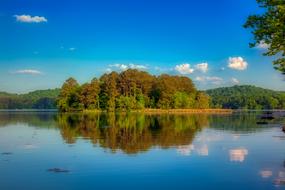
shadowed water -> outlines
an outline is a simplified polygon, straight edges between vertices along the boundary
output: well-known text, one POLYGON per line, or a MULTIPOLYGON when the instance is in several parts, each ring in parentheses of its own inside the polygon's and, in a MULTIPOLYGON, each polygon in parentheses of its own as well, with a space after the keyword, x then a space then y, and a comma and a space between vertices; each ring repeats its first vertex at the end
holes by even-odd
POLYGON ((244 113, 235 113, 231 115, 210 115, 204 114, 182 115, 176 114, 172 115, 122 114, 61 114, 50 112, 45 113, 33 112, 0 112, 0 189, 285 189, 285 136, 280 128, 285 121, 284 113, 274 113, 274 119, 265 121, 269 123, 265 125, 256 124, 260 121, 261 113, 252 112, 244 113))

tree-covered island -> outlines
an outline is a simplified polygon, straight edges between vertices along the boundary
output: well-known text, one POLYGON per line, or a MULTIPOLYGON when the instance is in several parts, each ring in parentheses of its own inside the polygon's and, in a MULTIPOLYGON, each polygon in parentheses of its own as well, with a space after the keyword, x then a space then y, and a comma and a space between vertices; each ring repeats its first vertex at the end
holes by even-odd
POLYGON ((90 82, 80 85, 73 77, 66 80, 61 89, 58 99, 57 104, 60 111, 65 112, 87 110, 125 111, 140 110, 147 108, 162 109, 186 109, 190 108, 203 109, 209 108, 210 104, 210 97, 203 92, 197 90, 190 78, 183 76, 174 76, 163 74, 156 76, 150 74, 145 71, 141 71, 134 69, 129 69, 118 74, 116 71, 102 75, 99 79, 95 78, 90 82))

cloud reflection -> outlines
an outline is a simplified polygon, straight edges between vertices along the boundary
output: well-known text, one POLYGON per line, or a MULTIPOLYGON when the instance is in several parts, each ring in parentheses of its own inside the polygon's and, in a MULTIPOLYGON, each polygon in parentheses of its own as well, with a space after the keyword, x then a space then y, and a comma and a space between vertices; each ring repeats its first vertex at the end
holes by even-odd
POLYGON ((270 170, 261 170, 260 173, 261 177, 264 178, 268 178, 272 176, 273 174, 274 173, 270 170))
POLYGON ((236 148, 238 149, 233 149, 229 150, 230 160, 231 161, 243 162, 245 159, 246 155, 248 155, 248 150, 244 148, 236 148))
POLYGON ((208 147, 205 143, 205 145, 198 145, 188 144, 190 145, 186 145, 178 146, 177 149, 177 153, 179 153, 181 155, 186 156, 190 156, 192 152, 194 152, 195 151, 198 155, 203 156, 208 156, 209 154, 208 147))
POLYGON ((190 144, 191 145, 182 145, 177 147, 177 152, 180 154, 184 156, 188 156, 192 154, 191 153, 194 149, 194 145, 190 144))

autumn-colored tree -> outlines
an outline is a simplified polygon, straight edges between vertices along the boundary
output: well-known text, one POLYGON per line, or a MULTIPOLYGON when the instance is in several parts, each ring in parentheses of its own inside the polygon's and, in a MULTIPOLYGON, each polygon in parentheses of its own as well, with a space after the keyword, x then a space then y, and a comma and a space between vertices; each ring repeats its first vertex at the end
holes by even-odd
POLYGON ((68 111, 77 110, 82 108, 80 102, 80 87, 77 81, 73 78, 70 78, 66 80, 61 89, 60 94, 58 98, 58 104, 57 102, 58 108, 62 111, 68 111))
POLYGON ((196 106, 194 107, 201 109, 205 109, 209 108, 210 97, 206 94, 202 92, 198 92, 196 98, 196 106))
POLYGON ((82 104, 83 104, 85 109, 100 109, 99 99, 100 87, 99 79, 95 78, 90 82, 92 83, 87 83, 83 85, 82 86, 80 100, 82 104))
POLYGON ((89 83, 86 83, 80 86, 75 79, 71 78, 64 83, 61 90, 58 102, 58 106, 61 111, 73 111, 85 109, 99 109, 111 112, 115 111, 116 109, 125 111, 136 110, 147 108, 160 108, 164 109, 179 108, 196 108, 194 107, 204 108, 208 107, 209 101, 208 97, 202 93, 198 93, 190 78, 182 76, 174 76, 163 74, 157 77, 150 74, 144 71, 140 71, 135 69, 130 69, 120 73, 112 72, 101 76, 99 80, 95 78, 89 83))
POLYGON ((165 74, 161 74, 157 79, 152 92, 152 96, 156 103, 159 108, 174 108, 171 104, 172 101, 175 93, 179 92, 188 94, 189 96, 196 93, 196 90, 190 78, 179 76, 172 76, 165 74))
POLYGON ((108 74, 104 74, 100 79, 101 84, 100 85, 101 88, 100 99, 101 108, 110 111, 114 111, 116 107, 116 98, 119 96, 118 87, 117 85, 119 76, 118 73, 113 71, 114 72, 112 72, 108 74))

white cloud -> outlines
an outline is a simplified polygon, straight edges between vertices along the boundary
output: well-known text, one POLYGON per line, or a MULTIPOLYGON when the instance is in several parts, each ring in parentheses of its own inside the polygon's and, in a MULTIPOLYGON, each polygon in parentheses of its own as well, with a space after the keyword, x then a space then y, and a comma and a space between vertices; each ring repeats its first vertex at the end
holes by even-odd
POLYGON ((14 72, 11 73, 16 74, 20 74, 35 75, 40 75, 44 74, 40 71, 31 69, 24 69, 22 70, 18 70, 14 72))
POLYGON ((128 67, 132 69, 139 69, 140 70, 147 69, 147 67, 143 65, 138 65, 130 63, 128 67))
POLYGON ((256 47, 259 49, 267 49, 271 46, 263 41, 262 40, 259 44, 258 43, 256 47))
POLYGON ((208 83, 208 82, 215 85, 219 85, 223 83, 224 81, 222 78, 214 76, 203 76, 201 77, 199 76, 195 78, 196 81, 201 82, 208 83))
POLYGON ((30 23, 34 23, 47 22, 47 19, 45 17, 39 16, 23 15, 13 15, 15 16, 17 21, 20 22, 30 23))
POLYGON ((204 73, 206 73, 208 70, 208 63, 199 63, 201 64, 196 64, 195 67, 195 69, 200 71, 204 73))
POLYGON ((248 150, 244 148, 240 148, 236 149, 233 149, 229 150, 230 160, 230 161, 234 161, 243 162, 245 159, 246 155, 248 155, 248 150))
POLYGON ((228 61, 228 67, 235 70, 245 70, 247 68, 248 64, 242 57, 230 57, 228 61))
POLYGON ((231 83, 234 84, 239 84, 241 82, 239 80, 233 77, 231 79, 231 83))
POLYGON ((143 70, 147 69, 147 66, 143 65, 139 65, 131 63, 129 64, 117 64, 109 65, 109 67, 115 67, 122 71, 124 71, 128 69, 134 69, 143 70))
POLYGON ((176 65, 175 68, 175 70, 181 74, 185 74, 183 75, 187 74, 190 74, 194 72, 194 70, 195 69, 191 68, 191 65, 187 63, 183 63, 185 64, 176 65))
POLYGON ((107 68, 106 71, 106 73, 111 73, 113 71, 109 68, 107 68))

